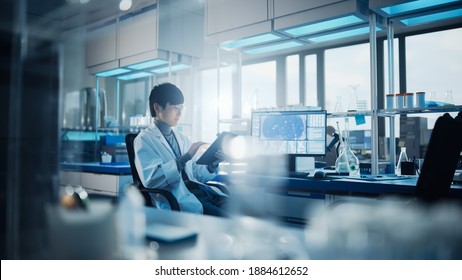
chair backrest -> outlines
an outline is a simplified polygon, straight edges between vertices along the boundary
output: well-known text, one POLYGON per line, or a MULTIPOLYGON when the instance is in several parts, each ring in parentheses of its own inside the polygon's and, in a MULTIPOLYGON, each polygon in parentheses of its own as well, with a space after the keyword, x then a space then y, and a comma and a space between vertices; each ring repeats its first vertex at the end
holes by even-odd
POLYGON ((456 118, 453 118, 447 113, 437 119, 430 138, 423 164, 417 183, 417 196, 427 201, 434 201, 448 197, 460 154, 462 150, 462 112, 460 112, 456 118))
POLYGON ((135 162, 135 158, 134 141, 138 134, 127 134, 125 138, 126 146, 133 180, 143 196, 145 200, 145 205, 155 207, 157 206, 152 202, 150 194, 157 194, 162 196, 166 199, 170 206, 172 210, 180 211, 181 209, 174 195, 170 191, 161 189, 149 189, 144 186, 139 176, 139 174, 136 168, 135 162))
POLYGON ((125 137, 125 141, 131 170, 133 181, 136 183, 141 183, 141 181, 137 171, 136 168, 134 160, 135 158, 134 145, 133 147, 134 140, 138 134, 127 134, 125 137))
MULTIPOLYGON (((138 134, 127 134, 125 137, 125 141, 129 160, 131 171, 132 177, 135 184, 137 184, 138 188, 142 190, 144 187, 142 183, 136 168, 135 163, 135 157, 134 144, 133 146, 134 140, 138 134)), ((145 192, 141 192, 145 200, 145 204, 148 205, 152 206, 151 198, 149 194, 145 192)))

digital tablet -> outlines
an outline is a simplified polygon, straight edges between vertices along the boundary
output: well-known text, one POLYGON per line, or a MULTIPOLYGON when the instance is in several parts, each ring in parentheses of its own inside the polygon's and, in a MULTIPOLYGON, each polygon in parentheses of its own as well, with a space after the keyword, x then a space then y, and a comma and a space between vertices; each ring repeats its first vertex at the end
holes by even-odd
POLYGON ((146 226, 146 237, 151 240, 166 243, 171 243, 196 238, 197 234, 198 234, 195 230, 180 226, 176 226, 164 224, 160 224, 156 223, 157 224, 150 224, 146 226))
POLYGON ((234 137, 235 135, 231 133, 227 132, 222 132, 217 138, 204 153, 197 161, 196 163, 202 165, 207 165, 211 164, 217 160, 216 156, 215 155, 218 150, 222 149, 223 142, 225 139, 229 139, 234 137))

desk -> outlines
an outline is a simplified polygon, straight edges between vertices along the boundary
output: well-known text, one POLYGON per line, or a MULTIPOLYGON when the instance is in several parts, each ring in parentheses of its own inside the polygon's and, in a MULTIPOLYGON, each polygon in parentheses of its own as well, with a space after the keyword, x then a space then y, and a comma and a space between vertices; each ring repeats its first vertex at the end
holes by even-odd
POLYGON ((316 222, 305 227, 287 227, 273 222, 247 217, 223 218, 145 208, 148 223, 158 223, 193 228, 198 234, 197 239, 171 244, 158 243, 157 258, 170 260, 183 259, 223 259, 273 259, 306 259, 369 260, 376 259, 387 260, 438 259, 462 259, 462 227, 459 222, 462 209, 459 205, 448 205, 444 207, 437 206, 423 210, 419 207, 411 207, 406 203, 391 204, 387 203, 372 204, 345 203, 318 214, 316 222))
POLYGON ((170 225, 187 227, 195 230, 198 234, 197 238, 171 244, 159 243, 158 255, 159 259, 308 259, 304 244, 304 230, 300 228, 283 226, 276 223, 250 217, 223 218, 172 211, 166 211, 145 207, 147 223, 160 223, 170 225))
MULTIPOLYGON (((299 222, 303 223, 308 218, 320 207, 326 207, 334 203, 341 201, 359 201, 368 200, 372 202, 387 196, 397 196, 411 198, 415 197, 416 189, 417 177, 409 177, 404 179, 382 180, 372 181, 359 178, 347 177, 318 180, 311 177, 305 179, 286 177, 277 177, 257 175, 239 174, 238 176, 226 175, 219 175, 216 180, 228 183, 231 192, 236 189, 245 191, 248 193, 257 189, 256 193, 265 193, 265 197, 261 205, 274 215, 279 216, 290 222, 299 222)), ((450 197, 458 200, 462 199, 462 184, 452 184, 450 192, 450 197)), ((258 195, 250 195, 254 198, 258 195)))
POLYGON ((90 162, 86 163, 61 163, 60 180, 61 185, 74 185, 72 186, 80 185, 90 194, 98 194, 112 196, 118 196, 122 191, 125 186, 133 182, 129 163, 122 162, 120 163, 116 162, 107 164, 102 164, 98 162, 90 162))
MULTIPOLYGON (((215 179, 219 181, 230 183, 232 185, 246 184, 250 186, 259 185, 268 186, 267 190, 271 192, 285 193, 288 195, 294 195, 298 193, 302 194, 303 192, 310 193, 337 195, 348 195, 370 197, 378 197, 388 195, 405 195, 414 196, 416 192, 417 177, 407 177, 403 179, 377 180, 366 180, 361 178, 349 177, 335 177, 318 180, 311 177, 304 179, 288 177, 278 177, 242 174, 237 176, 219 175, 215 179)), ((455 198, 462 198, 462 184, 452 184, 450 192, 450 197, 455 198)))

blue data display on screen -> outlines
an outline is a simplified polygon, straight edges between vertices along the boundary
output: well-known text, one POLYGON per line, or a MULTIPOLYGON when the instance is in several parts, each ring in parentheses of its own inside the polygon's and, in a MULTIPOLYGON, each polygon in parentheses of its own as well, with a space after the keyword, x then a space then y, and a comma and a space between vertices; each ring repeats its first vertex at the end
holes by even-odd
POLYGON ((326 154, 326 139, 327 123, 326 125, 327 113, 325 110, 302 110, 298 111, 278 110, 259 111, 257 110, 252 112, 251 127, 251 136, 255 137, 259 142, 259 148, 262 153, 275 153, 317 156, 322 156, 326 154))
POLYGON ((261 130, 260 139, 265 140, 306 140, 306 116, 300 115, 271 115, 269 116, 262 116, 261 121, 261 130))

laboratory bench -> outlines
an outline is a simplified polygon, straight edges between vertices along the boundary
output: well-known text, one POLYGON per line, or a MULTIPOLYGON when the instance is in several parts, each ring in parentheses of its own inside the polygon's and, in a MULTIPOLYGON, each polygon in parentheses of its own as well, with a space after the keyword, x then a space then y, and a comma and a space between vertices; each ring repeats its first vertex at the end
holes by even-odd
POLYGON ((109 163, 91 162, 87 162, 83 163, 61 163, 60 176, 60 185, 82 186, 89 194, 105 195, 114 197, 120 195, 126 186, 133 182, 130 166, 128 162, 113 162, 109 163))
MULTIPOLYGON (((375 176, 369 175, 352 177, 346 176, 328 176, 322 179, 315 179, 312 174, 304 178, 282 177, 260 175, 240 174, 236 176, 223 174, 216 177, 215 180, 227 183, 231 192, 237 189, 239 194, 243 193, 241 197, 251 196, 255 198, 257 193, 263 194, 262 205, 266 214, 277 216, 287 222, 304 224, 311 219, 317 210, 343 202, 360 202, 375 203, 385 199, 389 199, 397 201, 408 201, 416 198, 416 192, 417 176, 389 176, 381 175, 375 176)), ((462 201, 462 184, 452 184, 449 196, 451 200, 462 201)))
MULTIPOLYGON (((416 192, 417 176, 409 176, 403 177, 380 175, 376 176, 366 175, 353 177, 345 176, 327 176, 321 179, 314 179, 314 171, 305 178, 261 175, 241 174, 236 176, 224 174, 220 174, 213 180, 228 184, 228 188, 239 201, 242 207, 252 215, 257 216, 268 216, 277 217, 289 223, 303 224, 311 218, 318 209, 327 207, 343 201, 361 201, 374 202, 386 198, 414 199, 416 192)), ((125 187, 133 182, 129 164, 124 162, 105 164, 97 162, 89 163, 61 163, 60 179, 61 185, 70 185, 75 186, 80 185, 85 188, 90 195, 104 195, 112 197, 116 197, 122 194, 125 187)), ((462 184, 452 184, 449 197, 453 199, 462 200, 462 184)))
POLYGON ((147 247, 155 250, 154 259, 169 260, 215 259, 222 260, 233 259, 256 260, 327 260, 331 259, 342 260, 391 260, 395 259, 414 260, 460 259, 461 255, 460 251, 461 241, 460 234, 462 227, 456 226, 461 208, 444 208, 447 219, 435 219, 434 213, 441 214, 443 209, 437 207, 423 213, 416 208, 396 204, 396 211, 389 211, 386 204, 364 205, 353 203, 344 203, 317 215, 320 220, 324 218, 331 223, 317 223, 301 227, 294 227, 279 223, 273 219, 263 219, 242 215, 224 218, 161 210, 145 207, 145 213, 147 226, 154 225, 161 229, 165 226, 174 226, 173 230, 165 227, 158 235, 167 237, 178 230, 196 233, 193 238, 168 242, 147 238, 147 247), (344 220, 348 215, 354 215, 348 224, 344 220), (420 222, 409 223, 410 216, 420 222), (401 211, 406 211, 406 215, 394 216, 401 211), (408 236, 402 232, 414 232, 408 236), (396 234, 398 227, 400 233, 396 234), (386 222, 380 220, 386 218, 386 222), (416 228, 417 223, 420 227, 416 228))

